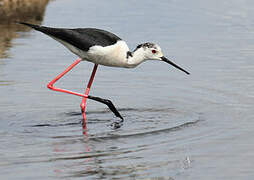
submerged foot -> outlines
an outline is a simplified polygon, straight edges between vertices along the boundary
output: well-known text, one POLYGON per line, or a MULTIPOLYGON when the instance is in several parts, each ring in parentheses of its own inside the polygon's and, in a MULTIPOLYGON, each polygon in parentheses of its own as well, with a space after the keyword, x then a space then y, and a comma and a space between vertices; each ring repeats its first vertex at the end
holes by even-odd
POLYGON ((115 121, 110 124, 110 126, 112 129, 116 129, 120 128, 123 124, 124 120, 122 119, 119 120, 119 119, 115 121))
POLYGON ((123 122, 116 121, 116 122, 111 123, 110 126, 112 129, 116 129, 120 128, 123 124, 123 122))

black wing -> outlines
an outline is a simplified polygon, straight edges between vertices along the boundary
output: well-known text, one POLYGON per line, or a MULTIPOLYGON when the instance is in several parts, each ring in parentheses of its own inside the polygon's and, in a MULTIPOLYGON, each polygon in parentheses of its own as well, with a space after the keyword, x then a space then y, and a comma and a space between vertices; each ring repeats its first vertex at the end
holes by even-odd
POLYGON ((88 51, 91 46, 98 45, 103 46, 103 47, 111 45, 115 43, 119 40, 121 40, 118 36, 114 35, 114 34, 104 30, 93 28, 82 28, 72 29, 58 28, 54 28, 36 25, 31 24, 22 22, 17 23, 22 24, 30 27, 36 30, 46 34, 54 38, 56 38, 68 43, 81 50, 88 51))

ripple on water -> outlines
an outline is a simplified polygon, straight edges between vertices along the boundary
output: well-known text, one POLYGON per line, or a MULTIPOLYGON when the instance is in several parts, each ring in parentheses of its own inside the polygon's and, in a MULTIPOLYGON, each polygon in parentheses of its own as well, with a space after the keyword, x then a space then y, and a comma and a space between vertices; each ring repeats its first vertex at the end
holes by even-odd
POLYGON ((170 108, 159 109, 153 108, 144 108, 140 109, 120 109, 120 113, 125 114, 125 122, 122 128, 115 130, 110 129, 107 125, 112 121, 112 113, 106 110, 98 111, 92 111, 87 113, 88 125, 88 130, 87 135, 77 135, 77 130, 80 130, 80 113, 76 112, 69 112, 62 115, 67 119, 64 121, 76 121, 63 124, 55 124, 43 126, 39 125, 35 125, 29 128, 47 129, 47 131, 56 130, 58 135, 53 134, 48 134, 47 139, 50 139, 50 143, 52 147, 52 153, 49 157, 48 161, 55 164, 55 171, 61 171, 61 176, 68 177, 92 177, 99 174, 104 176, 127 177, 132 174, 138 177, 150 172, 149 169, 157 170, 162 167, 170 167, 179 172, 190 165, 191 161, 188 156, 179 161, 179 157, 174 157, 175 152, 183 151, 177 144, 186 142, 190 134, 181 136, 184 132, 196 127, 202 121, 199 114, 184 112, 170 108), (59 135, 67 131, 70 127, 76 129, 73 134, 65 135, 59 135), (156 159, 156 154, 160 153, 165 154, 156 159))

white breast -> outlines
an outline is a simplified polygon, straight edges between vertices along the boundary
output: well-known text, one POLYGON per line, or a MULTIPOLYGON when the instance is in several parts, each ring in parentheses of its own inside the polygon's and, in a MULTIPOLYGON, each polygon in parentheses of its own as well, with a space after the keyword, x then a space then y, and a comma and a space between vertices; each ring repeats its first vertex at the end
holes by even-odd
POLYGON ((94 46, 89 49, 86 54, 87 56, 87 60, 95 63, 107 66, 124 67, 126 66, 127 61, 126 56, 127 58, 127 53, 129 50, 128 46, 127 45, 124 41, 120 40, 122 41, 117 41, 117 43, 113 45, 104 47, 100 46, 94 46))

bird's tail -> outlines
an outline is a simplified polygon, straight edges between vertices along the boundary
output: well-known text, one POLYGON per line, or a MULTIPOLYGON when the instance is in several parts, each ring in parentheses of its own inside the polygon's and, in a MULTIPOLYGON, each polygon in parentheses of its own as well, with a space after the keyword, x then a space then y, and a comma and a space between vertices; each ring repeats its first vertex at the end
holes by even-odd
POLYGON ((57 28, 53 28, 44 26, 37 25, 24 22, 15 22, 18 24, 24 25, 32 28, 45 34, 53 37, 61 39, 61 35, 59 35, 59 32, 57 28))
POLYGON ((40 29, 40 26, 39 25, 29 24, 31 23, 20 22, 16 21, 15 23, 24 25, 32 28, 38 30, 40 29))

